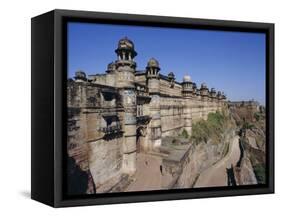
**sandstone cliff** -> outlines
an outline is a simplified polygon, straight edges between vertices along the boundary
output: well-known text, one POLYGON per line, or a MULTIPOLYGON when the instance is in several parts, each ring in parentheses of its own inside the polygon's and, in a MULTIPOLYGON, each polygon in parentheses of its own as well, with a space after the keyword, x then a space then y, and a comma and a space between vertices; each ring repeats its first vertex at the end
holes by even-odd
POLYGON ((178 178, 174 188, 207 187, 215 186, 240 185, 262 184, 265 183, 265 152, 266 148, 265 141, 265 114, 250 107, 241 106, 223 110, 222 113, 215 113, 209 114, 207 121, 202 120, 192 125, 192 134, 189 140, 192 145, 188 154, 186 161, 181 173, 178 178))
POLYGON ((202 173, 210 168, 218 162, 227 155, 231 141, 235 135, 235 122, 231 118, 230 114, 227 110, 223 110, 222 113, 213 113, 209 114, 208 119, 205 121, 202 120, 198 122, 193 124, 192 129, 192 134, 190 140, 192 144, 192 150, 189 154, 188 158, 188 162, 185 166, 182 173, 179 178, 175 186, 177 188, 181 188, 183 187, 188 188, 192 187, 196 184, 197 180, 202 173))
POLYGON ((265 125, 266 119, 264 110, 248 108, 235 107, 231 109, 231 113, 232 113, 237 125, 240 129, 241 146, 244 151, 244 161, 242 162, 240 174, 240 183, 248 183, 247 177, 251 176, 256 178, 256 182, 260 184, 264 184, 266 180, 265 181, 266 157, 266 132, 265 125), (249 175, 244 175, 247 173, 252 173, 249 175))

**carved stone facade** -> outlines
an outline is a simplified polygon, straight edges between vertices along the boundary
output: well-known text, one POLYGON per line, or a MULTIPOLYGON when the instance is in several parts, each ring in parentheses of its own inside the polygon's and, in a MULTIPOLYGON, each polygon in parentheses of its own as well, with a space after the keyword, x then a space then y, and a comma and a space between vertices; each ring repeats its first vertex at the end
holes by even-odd
POLYGON ((162 137, 176 135, 185 129, 190 135, 193 122, 202 119, 206 119, 210 112, 220 111, 226 103, 226 96, 219 91, 217 93, 213 87, 210 91, 204 82, 199 89, 188 75, 183 77, 183 82, 177 82, 174 74, 170 72, 167 76, 160 73, 160 64, 155 58, 150 59, 145 70, 136 70, 137 65, 133 58, 137 55, 132 41, 127 38, 123 38, 119 42, 116 50, 117 60, 109 64, 107 70, 104 74, 88 75, 81 71, 77 72, 74 79, 68 79, 67 90, 68 122, 68 157, 73 158, 82 171, 86 171, 90 176, 88 185, 93 187, 95 192, 108 192, 125 177, 132 177, 136 170, 136 157, 139 152, 147 153, 160 151, 162 137))

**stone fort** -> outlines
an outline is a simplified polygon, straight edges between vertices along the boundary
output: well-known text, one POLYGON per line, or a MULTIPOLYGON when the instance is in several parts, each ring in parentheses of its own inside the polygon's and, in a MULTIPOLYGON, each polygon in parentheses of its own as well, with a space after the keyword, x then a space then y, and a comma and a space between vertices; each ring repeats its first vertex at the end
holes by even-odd
POLYGON ((162 138, 169 136, 176 136, 184 130, 190 135, 192 131, 192 123, 202 119, 207 119, 209 112, 221 111, 226 104, 226 96, 220 91, 216 92, 214 88, 209 89, 205 83, 199 86, 191 80, 189 75, 185 75, 182 82, 177 82, 173 71, 165 75, 161 73, 161 66, 157 60, 153 58, 149 59, 145 70, 137 70, 137 65, 134 59, 137 55, 132 41, 125 37, 119 40, 116 51, 117 59, 109 64, 104 74, 87 75, 82 71, 76 72, 75 77, 67 80, 68 131, 67 150, 69 157, 75 160, 75 164, 88 175, 89 183, 87 193, 93 193, 93 186, 89 187, 93 181, 95 192, 109 192, 124 176, 129 177, 134 176, 137 169, 136 162, 138 153, 152 153, 161 152, 162 138))

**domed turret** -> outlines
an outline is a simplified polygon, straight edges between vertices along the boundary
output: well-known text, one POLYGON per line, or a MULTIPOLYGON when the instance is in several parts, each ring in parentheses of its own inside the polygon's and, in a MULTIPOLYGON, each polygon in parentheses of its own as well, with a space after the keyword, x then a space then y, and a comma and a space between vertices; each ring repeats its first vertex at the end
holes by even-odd
POLYGON ((121 49, 134 49, 134 44, 131 40, 126 37, 125 37, 121 39, 120 39, 118 43, 118 48, 121 49))
POLYGON ((114 71, 116 67, 114 63, 115 62, 112 62, 108 64, 106 72, 109 73, 114 71))
POLYGON ((226 95, 223 91, 222 94, 222 99, 226 100, 226 95))
POLYGON ((202 83, 201 85, 200 92, 201 96, 205 97, 209 96, 209 91, 207 86, 206 83, 202 83))
POLYGON ((217 96, 218 99, 222 99, 222 96, 221 91, 218 91, 217 96))
POLYGON ((189 75, 185 75, 183 79, 182 88, 183 86, 183 95, 186 96, 192 96, 193 92, 194 94, 196 89, 196 84, 191 81, 191 77, 189 75))
POLYGON ((87 79, 86 73, 83 71, 79 70, 75 72, 75 77, 74 77, 76 81, 86 81, 87 79))
POLYGON ((193 93, 192 91, 193 95, 194 96, 195 96, 197 91, 197 86, 195 82, 191 84, 194 84, 192 85, 193 87, 193 93))
POLYGON ((175 76, 173 72, 171 72, 168 74, 168 78, 170 81, 170 87, 173 88, 175 83, 175 76))
POLYGON ((116 80, 118 80, 118 82, 116 82, 116 86, 120 88, 128 87, 132 88, 135 87, 135 76, 136 68, 137 66, 135 60, 134 62, 134 58, 137 54, 135 50, 134 49, 134 45, 132 41, 126 37, 119 40, 117 49, 115 51, 117 55, 118 59, 114 62, 114 65, 109 65, 109 71, 111 68, 111 66, 114 67, 114 72, 116 72, 116 80))
POLYGON ((120 39, 118 43, 118 47, 115 51, 118 56, 118 60, 133 60, 133 59, 137 54, 137 53, 134 48, 134 44, 131 40, 126 37, 125 37, 121 39, 120 39))
POLYGON ((205 82, 201 84, 201 89, 207 89, 207 86, 205 82))
POLYGON ((216 98, 216 92, 215 88, 211 88, 210 93, 210 95, 212 98, 216 98))
POLYGON ((189 75, 185 75, 183 79, 183 82, 191 82, 191 77, 189 75))
POLYGON ((171 72, 168 74, 168 78, 171 80, 175 80, 175 76, 173 72, 171 72))
POLYGON ((159 62, 154 58, 152 58, 148 61, 147 66, 147 68, 159 68, 160 70, 159 66, 159 62))
POLYGON ((153 78, 153 77, 155 78, 159 76, 160 67, 159 66, 159 62, 154 58, 152 58, 148 61, 146 69, 148 78, 153 78))

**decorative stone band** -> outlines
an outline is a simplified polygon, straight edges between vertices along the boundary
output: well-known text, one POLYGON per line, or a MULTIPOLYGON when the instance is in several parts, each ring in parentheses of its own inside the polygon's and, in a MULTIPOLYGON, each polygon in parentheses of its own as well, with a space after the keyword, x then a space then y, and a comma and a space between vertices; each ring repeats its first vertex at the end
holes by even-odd
POLYGON ((135 69, 137 65, 136 62, 135 62, 132 60, 117 60, 115 63, 117 69, 119 66, 128 66, 132 68, 133 69, 135 69))

